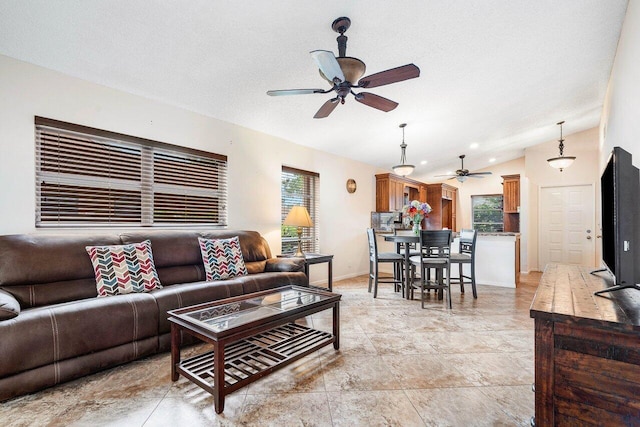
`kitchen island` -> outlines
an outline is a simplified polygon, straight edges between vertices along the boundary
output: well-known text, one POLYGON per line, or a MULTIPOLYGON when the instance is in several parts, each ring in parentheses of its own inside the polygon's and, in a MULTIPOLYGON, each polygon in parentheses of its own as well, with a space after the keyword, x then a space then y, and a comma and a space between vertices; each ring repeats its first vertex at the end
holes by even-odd
MULTIPOLYGON (((489 285, 514 288, 518 285, 520 269, 520 233, 478 233, 476 253, 476 284, 489 285)), ((384 241, 384 233, 379 233, 378 238, 378 251, 383 252, 395 252, 395 244, 384 241)), ((452 244, 452 252, 459 252, 459 240, 454 232, 455 237, 452 244)), ((453 264, 451 274, 453 279, 458 277, 458 266, 453 264)), ((470 265, 464 264, 463 269, 465 275, 469 275, 470 265)), ((381 271, 390 273, 391 269, 381 265, 381 271)))
MULTIPOLYGON (((476 245, 476 284, 489 285, 515 288, 519 282, 520 264, 520 233, 478 233, 476 245)), ((458 252, 459 244, 459 240, 456 236, 452 244, 452 252, 458 252)), ((458 269, 456 265, 452 270, 452 278, 458 278, 458 269)), ((469 276, 470 265, 466 264, 463 267, 464 274, 469 276)))

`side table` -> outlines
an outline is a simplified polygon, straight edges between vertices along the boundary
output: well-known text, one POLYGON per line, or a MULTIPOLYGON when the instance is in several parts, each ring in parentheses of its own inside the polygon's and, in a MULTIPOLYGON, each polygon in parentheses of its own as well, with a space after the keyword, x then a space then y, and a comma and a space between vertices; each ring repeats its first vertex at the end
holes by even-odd
MULTIPOLYGON (((309 253, 305 253, 305 273, 309 279, 309 265, 316 264, 324 263, 328 263, 328 285, 327 289, 332 292, 332 265, 333 255, 327 254, 309 253)), ((295 257, 292 255, 288 254, 286 255, 278 255, 278 257, 295 257)))

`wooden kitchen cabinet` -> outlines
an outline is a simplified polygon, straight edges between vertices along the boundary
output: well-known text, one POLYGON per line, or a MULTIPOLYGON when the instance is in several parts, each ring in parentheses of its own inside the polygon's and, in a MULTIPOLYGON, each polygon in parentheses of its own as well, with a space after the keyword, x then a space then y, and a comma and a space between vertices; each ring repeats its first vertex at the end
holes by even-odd
POLYGON ((457 218, 456 214, 457 202, 457 188, 443 183, 431 184, 426 185, 427 189, 427 203, 431 206, 432 210, 425 222, 427 229, 439 230, 445 228, 457 231, 457 218))
POLYGON ((514 175, 503 175, 503 212, 504 232, 520 232, 520 219, 519 215, 520 207, 520 174, 514 175))
POLYGON ((413 200, 417 200, 426 201, 426 192, 423 200, 421 188, 424 184, 414 180, 388 173, 386 174, 380 174, 376 175, 376 212, 388 212, 401 211, 404 205, 413 200))
POLYGON ((504 213, 519 213, 520 199, 520 174, 516 175, 503 175, 503 209, 504 213))

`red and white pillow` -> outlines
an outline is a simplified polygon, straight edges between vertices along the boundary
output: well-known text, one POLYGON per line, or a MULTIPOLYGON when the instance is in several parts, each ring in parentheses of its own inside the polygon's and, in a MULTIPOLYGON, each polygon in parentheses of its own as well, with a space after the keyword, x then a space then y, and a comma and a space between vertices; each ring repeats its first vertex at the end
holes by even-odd
POLYGON ((248 274, 242 253, 238 236, 227 239, 210 239, 198 238, 200 246, 207 281, 219 280, 223 280, 239 276, 243 276, 248 274))
POLYGON ((91 246, 85 247, 92 262, 96 279, 96 285, 98 293, 98 297, 102 297, 122 294, 148 292, 154 289, 162 288, 155 267, 153 259, 150 239, 143 242, 116 246, 91 246))

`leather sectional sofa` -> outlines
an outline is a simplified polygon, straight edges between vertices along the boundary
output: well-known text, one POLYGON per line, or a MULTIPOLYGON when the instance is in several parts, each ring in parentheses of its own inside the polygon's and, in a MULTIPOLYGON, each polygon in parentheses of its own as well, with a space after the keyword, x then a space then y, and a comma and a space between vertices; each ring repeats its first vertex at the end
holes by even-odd
POLYGON ((137 232, 109 235, 53 234, 10 235, 0 236, 0 401, 48 387, 143 357, 170 349, 170 329, 166 311, 181 307, 287 285, 309 286, 304 271, 304 260, 295 258, 273 258, 267 243, 259 233, 251 231, 217 231, 205 232, 188 230, 137 232), (156 269, 163 288, 146 293, 135 293, 98 298, 93 268, 85 246, 118 245, 139 242, 150 238, 156 269), (198 237, 213 239, 238 236, 248 275, 220 281, 206 282, 198 237))

